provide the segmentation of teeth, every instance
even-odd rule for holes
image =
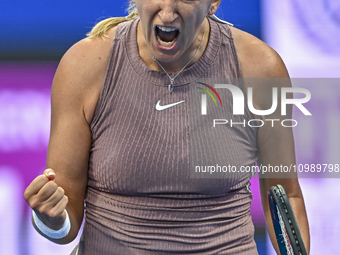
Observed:
[[[161,26],[157,26],[159,29],[165,32],[171,32],[177,30],[179,29],[167,27]]]
[[[176,38],[172,41],[168,42],[162,41],[159,36],[157,36],[157,40],[161,46],[162,45],[168,47],[173,45],[177,38]]]

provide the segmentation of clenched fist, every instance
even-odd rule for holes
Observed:
[[[66,214],[65,209],[68,203],[68,198],[65,194],[65,191],[55,183],[55,172],[49,168],[44,171],[44,173],[35,178],[27,188],[24,193],[24,197],[30,207],[34,210],[36,214],[42,222],[50,228],[56,230],[61,229],[66,218]]]

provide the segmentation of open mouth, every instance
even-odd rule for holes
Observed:
[[[158,42],[161,46],[170,47],[174,45],[177,39],[179,34],[179,30],[177,28],[167,27],[157,25],[155,29],[156,33],[156,37]]]

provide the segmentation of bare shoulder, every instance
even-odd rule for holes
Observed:
[[[52,90],[52,98],[59,99],[63,101],[70,97],[77,100],[73,102],[79,102],[78,107],[81,107],[88,123],[90,123],[104,80],[107,66],[116,28],[112,28],[108,32],[105,37],[91,38],[86,38],[76,43],[65,53],[60,62],[53,81]]]
[[[238,55],[244,78],[279,78],[288,77],[288,73],[286,68],[281,58],[278,53],[265,43],[251,34],[245,32],[233,27],[230,28],[232,32],[236,49]]]
[[[272,97],[272,91],[274,87],[280,88],[281,87],[290,87],[291,85],[288,72],[284,63],[278,53],[265,43],[264,42],[248,33],[232,27],[231,29],[233,34],[234,42],[241,67],[243,76],[245,79],[244,83],[247,90],[250,86],[253,90],[253,104],[256,109],[261,109],[265,110],[271,108],[271,100],[267,100]],[[270,78],[282,78],[280,79],[272,79]],[[275,119],[280,117],[275,115]]]

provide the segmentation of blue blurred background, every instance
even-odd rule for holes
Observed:
[[[0,59],[37,59],[41,60],[52,59],[58,60],[71,45],[83,38],[88,31],[93,27],[96,22],[105,18],[126,15],[125,11],[128,5],[128,1],[109,1],[105,0],[93,1],[68,1],[64,0],[56,1],[28,1],[21,0],[17,1],[2,1],[0,12],[0,33],[1,37],[0,46]],[[259,1],[255,0],[239,0],[232,2],[224,1],[218,13],[221,18],[225,17],[239,27],[257,36],[261,34],[259,5]]]
[[[55,70],[61,57],[70,46],[84,37],[95,23],[107,17],[126,15],[125,10],[128,4],[123,1],[61,1],[20,0],[16,1],[2,0],[0,11],[0,254],[13,255],[28,255],[69,254],[79,239],[66,246],[55,245],[39,236],[30,224],[31,212],[23,198],[23,191],[31,181],[44,170],[49,131],[50,111],[50,88]],[[340,2],[336,0],[289,0],[283,1],[261,0],[223,0],[217,16],[232,23],[237,27],[250,33],[264,40],[282,56],[292,77],[297,78],[340,78]],[[340,92],[339,81],[335,79],[333,85],[318,87],[310,85],[312,99],[310,106],[314,115],[323,119],[303,119],[294,130],[297,159],[298,163],[340,163],[340,134],[340,105],[337,96]],[[312,238],[311,254],[338,254],[336,239],[340,234],[340,221],[336,218],[340,207],[337,202],[340,192],[339,179],[321,178],[299,179],[305,196]],[[274,254],[265,231],[265,224],[259,196],[258,179],[254,178],[251,186],[254,196],[252,207],[253,222],[256,228],[256,241],[260,255]],[[336,202],[330,202],[332,197]]]

